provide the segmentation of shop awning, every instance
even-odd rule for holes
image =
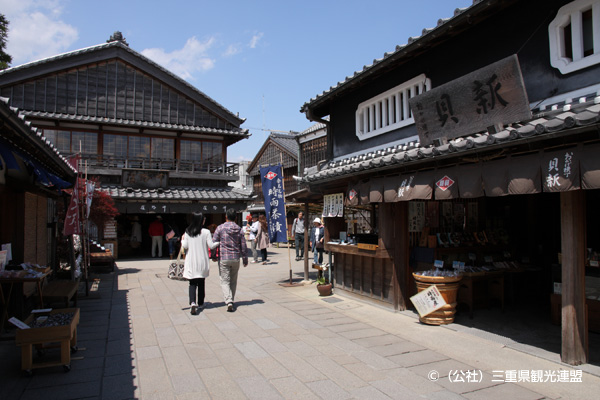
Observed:
[[[374,203],[432,199],[445,200],[460,198],[494,197],[521,194],[531,194],[545,192],[560,192],[581,189],[593,189],[600,188],[600,144],[580,145],[545,151],[539,151],[523,155],[515,155],[502,158],[423,171],[416,171],[411,174],[392,175],[349,184],[345,201],[346,206]]]

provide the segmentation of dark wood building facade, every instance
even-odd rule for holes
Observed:
[[[515,265],[515,271],[532,273],[534,285],[526,291],[542,301],[543,310],[557,310],[562,326],[562,361],[575,365],[587,361],[587,330],[599,325],[598,303],[587,301],[589,314],[586,320],[586,285],[592,292],[600,276],[595,249],[600,248],[600,237],[593,226],[597,214],[591,205],[599,199],[598,165],[595,160],[598,148],[600,72],[599,2],[590,0],[556,0],[539,3],[523,1],[475,1],[469,8],[457,9],[453,17],[439,20],[437,26],[423,32],[306,103],[301,110],[313,121],[329,116],[328,162],[309,171],[304,180],[313,192],[345,195],[344,217],[325,217],[327,248],[335,254],[335,287],[402,311],[410,306],[409,297],[416,292],[412,272],[431,267],[434,259],[444,260],[447,265],[456,261],[497,270]],[[358,241],[375,247],[342,246],[332,242],[352,230]],[[367,224],[361,231],[347,211],[354,209],[369,213]],[[506,74],[494,67],[516,61],[516,84],[510,84]],[[521,89],[518,99],[525,104],[525,115],[505,112],[517,101],[505,100]],[[529,300],[502,290],[502,299],[530,305]],[[450,129],[433,141],[425,133],[434,126]],[[467,111],[456,99],[464,93],[473,107]],[[499,270],[505,282],[511,282],[510,270]],[[490,302],[489,291],[483,288],[479,300]],[[465,79],[471,82],[457,90],[451,89]],[[463,302],[474,308],[472,297]],[[485,80],[478,77],[482,70],[487,74]],[[429,109],[433,117],[423,117]]]
[[[120,35],[115,35],[105,43],[0,71],[0,94],[9,99],[10,105],[19,109],[63,155],[79,153],[90,178],[99,180],[102,189],[112,196],[121,214],[118,221],[119,243],[127,247],[133,216],[140,220],[144,230],[156,214],[161,214],[182,230],[187,224],[185,216],[195,210],[209,214],[209,222],[220,223],[226,208],[244,209],[250,193],[227,186],[239,178],[237,163],[227,163],[227,147],[250,136],[248,131],[240,127],[244,120],[188,83],[131,48]],[[104,227],[98,227],[100,239]]]

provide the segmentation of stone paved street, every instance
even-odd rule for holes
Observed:
[[[216,264],[211,262],[211,276],[207,280],[207,307],[197,316],[190,315],[187,296],[187,283],[166,279],[168,260],[119,261],[117,274],[99,274],[88,297],[80,297],[79,349],[68,374],[58,367],[36,370],[32,378],[20,374],[20,351],[11,340],[0,341],[0,399],[127,399],[131,398],[154,399],[394,399],[596,399],[600,386],[600,377],[583,371],[581,383],[512,383],[498,378],[498,371],[538,370],[571,373],[571,367],[527,354],[488,340],[450,329],[423,325],[406,313],[395,313],[339,294],[326,298],[319,297],[315,286],[283,287],[279,283],[289,280],[288,249],[270,249],[270,265],[252,264],[240,271],[235,313],[228,313],[222,299]],[[476,382],[451,382],[450,377],[477,370]],[[295,278],[302,278],[303,264],[292,260]]]

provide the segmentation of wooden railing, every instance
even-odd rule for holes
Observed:
[[[198,161],[190,161],[170,159],[137,158],[127,157],[120,157],[100,155],[84,155],[82,157],[82,161],[87,163],[88,167],[93,168],[124,169],[122,168],[166,170],[176,172],[196,174],[213,174],[227,176],[238,176],[239,172],[239,164],[230,162],[218,163],[214,163]]]

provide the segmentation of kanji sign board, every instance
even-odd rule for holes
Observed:
[[[442,138],[452,139],[486,130],[490,126],[513,123],[531,118],[531,113],[517,55],[513,55],[464,76],[423,93],[409,100],[411,111],[414,118],[421,145],[430,145],[434,140]]]

